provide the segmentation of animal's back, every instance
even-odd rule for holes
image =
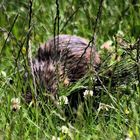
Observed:
[[[91,59],[89,58],[93,58],[92,63],[93,61],[93,67],[98,65],[100,62],[100,58],[95,48],[90,45],[89,46],[89,41],[83,38],[77,36],[67,35],[60,35],[47,41],[45,44],[41,45],[38,51],[37,57],[35,58],[34,65],[34,69],[39,76],[41,83],[42,81],[45,86],[47,90],[48,89],[52,92],[56,92],[57,90],[57,84],[56,80],[57,80],[56,76],[61,78],[60,79],[63,81],[73,82],[76,81],[81,78],[86,74]],[[91,53],[91,48],[92,50],[92,56]]]

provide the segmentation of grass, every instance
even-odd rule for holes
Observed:
[[[34,88],[32,78],[26,83],[23,79],[26,70],[30,70],[27,59],[27,50],[29,41],[32,47],[32,53],[34,57],[39,45],[47,40],[54,35],[54,31],[61,34],[71,34],[84,37],[90,40],[93,37],[99,5],[99,1],[88,0],[84,2],[76,0],[70,0],[66,1],[60,0],[57,6],[56,2],[51,0],[45,1],[30,1],[24,0],[20,1],[12,0],[14,1],[1,0],[0,5],[0,88],[0,139],[11,139],[15,140],[22,139],[48,139],[53,140],[57,139],[64,140],[70,139],[75,140],[109,140],[127,140],[129,139],[136,140],[140,139],[140,110],[139,106],[140,102],[139,72],[140,72],[139,63],[139,45],[136,43],[139,37],[140,32],[139,13],[139,0],[133,0],[133,2],[129,0],[122,0],[121,2],[117,0],[112,1],[104,0],[102,10],[96,29],[96,39],[95,41],[96,47],[101,56],[102,64],[98,72],[98,76],[101,78],[102,86],[97,86],[96,93],[98,95],[90,97],[79,104],[77,111],[77,117],[72,113],[69,114],[69,117],[65,115],[64,111],[68,105],[56,106],[50,101],[45,104],[44,97],[45,93],[42,88],[41,96],[36,102],[34,101],[29,105],[26,104],[22,96],[22,89],[26,90],[26,86],[29,84],[34,92]],[[61,95],[67,95],[85,86],[89,86],[89,90],[96,82],[96,75],[89,72],[85,78],[67,88],[61,87],[59,91]],[[112,42],[111,47],[111,51],[104,49],[100,46],[108,40]],[[11,102],[12,98],[17,98],[21,101],[19,105],[17,101]],[[60,14],[60,20],[56,19],[56,12]],[[137,47],[135,49],[131,49],[129,45]],[[13,111],[13,107],[15,104],[17,111]],[[56,30],[53,29],[56,21]],[[73,109],[70,107],[69,112]]]

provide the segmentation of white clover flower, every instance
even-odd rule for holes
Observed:
[[[5,71],[1,71],[1,75],[4,77],[6,77],[7,76]]]
[[[52,136],[52,140],[60,140],[60,138],[58,137]]]
[[[133,133],[130,129],[128,133],[126,136],[125,140],[133,140],[131,138],[133,137]]]
[[[59,103],[60,105],[67,104],[68,104],[68,98],[65,96],[60,96],[59,99]]]
[[[69,129],[65,126],[62,126],[61,129],[62,133],[67,134],[69,133]]]
[[[58,139],[54,136],[52,136],[52,140],[56,140]]]
[[[119,30],[117,33],[117,35],[119,35],[123,37],[124,35],[123,31]]]
[[[83,94],[84,94],[84,98],[87,98],[89,96],[93,96],[93,91],[91,90],[85,90]]]
[[[127,136],[125,139],[126,140],[131,140],[131,138]]]
[[[11,101],[11,107],[13,111],[18,111],[19,110],[21,106],[20,105],[20,99],[18,98],[12,98]]]
[[[3,36],[5,40],[7,40],[8,43],[10,41],[10,37],[8,37],[8,32],[4,32]]]

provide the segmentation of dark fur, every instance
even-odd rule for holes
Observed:
[[[58,82],[62,82],[67,85],[68,84],[72,82],[74,82],[83,77],[86,73],[88,69],[88,67],[90,63],[90,58],[93,58],[93,67],[96,67],[100,62],[99,54],[96,51],[95,47],[90,46],[87,48],[89,41],[83,38],[75,36],[67,35],[60,35],[48,41],[44,44],[40,46],[39,50],[37,55],[33,61],[33,66],[35,73],[36,76],[38,80],[46,89],[48,91],[55,95],[57,94],[57,86]],[[92,53],[92,57],[91,54],[91,49],[93,48]]]

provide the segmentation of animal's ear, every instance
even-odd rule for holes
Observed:
[[[49,59],[51,55],[49,51],[48,52],[46,45],[48,44],[44,44],[39,47],[37,56],[39,61],[44,61]]]
[[[39,61],[43,60],[43,58],[45,50],[43,46],[43,45],[39,47],[37,57],[38,55],[38,59]]]

